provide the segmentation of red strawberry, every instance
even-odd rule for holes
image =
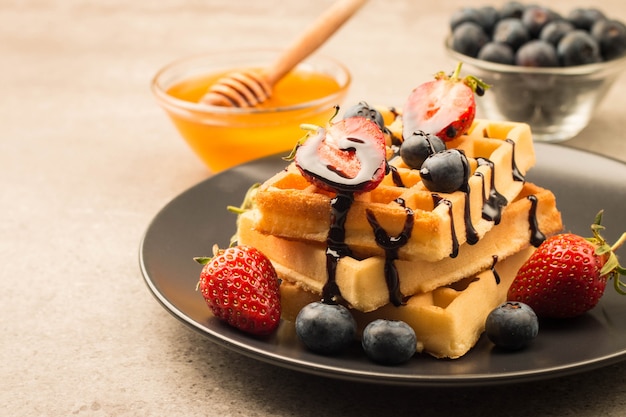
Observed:
[[[420,85],[412,91],[404,107],[402,118],[403,124],[403,137],[408,138],[415,132],[420,131],[438,136],[445,142],[457,138],[468,131],[475,117],[476,109],[475,94],[482,95],[489,86],[474,76],[459,77],[462,64],[459,63],[454,73],[450,77],[443,72],[436,73],[435,80]]]
[[[613,278],[615,288],[619,293],[626,294],[626,284],[620,280],[619,274],[626,275],[626,270],[619,265],[614,250],[626,240],[626,232],[612,248],[600,235],[602,211],[592,226],[593,238],[586,238],[570,233],[565,233],[553,236],[543,242],[520,269],[508,292],[508,300],[523,302],[531,306],[539,317],[564,318],[579,316],[596,306],[603,294],[608,280]]]
[[[214,248],[214,256],[210,258],[193,258],[198,262],[204,265],[200,275],[198,286],[206,302],[216,317],[241,330],[256,335],[267,335],[275,331],[279,324],[281,310],[278,279],[274,268],[270,261],[263,253],[256,249],[248,246],[241,245],[222,249]]]
[[[295,163],[305,178],[317,186],[329,191],[365,192],[375,189],[385,176],[387,167],[386,158],[385,137],[380,127],[373,121],[364,117],[355,116],[342,119],[337,122],[332,122],[325,128],[317,126],[304,125],[311,131],[298,146],[295,152]]]

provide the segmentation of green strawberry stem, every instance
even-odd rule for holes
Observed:
[[[453,81],[462,81],[466,85],[474,92],[479,96],[482,96],[489,87],[491,86],[480,79],[472,75],[468,75],[463,78],[460,77],[461,70],[463,63],[459,62],[456,67],[453,73],[449,76],[445,74],[445,72],[441,71],[435,74],[435,79],[443,80],[447,79]]]
[[[596,254],[599,256],[607,256],[607,259],[600,272],[600,276],[607,276],[607,279],[613,279],[614,287],[617,292],[622,295],[626,295],[626,282],[622,281],[621,276],[626,276],[626,268],[621,266],[615,252],[626,240],[626,232],[622,234],[620,238],[611,246],[606,241],[600,234],[606,228],[601,225],[603,213],[602,209],[596,216],[594,222],[591,226],[593,237],[586,239],[596,246]]]
[[[245,195],[241,205],[239,207],[228,205],[227,210],[235,214],[238,216],[254,208],[254,198],[256,194],[257,189],[261,186],[261,183],[255,183],[248,189]],[[230,239],[229,246],[232,247],[237,245],[238,241],[236,232]],[[197,259],[203,259],[202,257]],[[195,257],[196,261],[198,261]]]
[[[219,248],[217,244],[216,244],[212,246],[213,256],[209,256],[195,257],[192,259],[196,262],[201,265],[206,265],[212,260],[214,256],[218,254],[219,250]],[[200,281],[198,281],[195,290],[199,291]]]
[[[196,262],[202,265],[205,265],[209,263],[213,258],[215,256],[220,252],[219,246],[216,243],[212,248],[213,256],[209,256],[195,257],[192,259]]]
[[[227,210],[236,214],[241,214],[253,208],[254,206],[254,197],[256,193],[256,190],[260,187],[261,183],[255,183],[248,189],[245,195],[242,203],[239,207],[228,205]]]

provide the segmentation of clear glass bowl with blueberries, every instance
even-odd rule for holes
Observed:
[[[626,67],[626,25],[619,20],[609,17],[597,8],[576,8],[562,14],[545,6],[512,1],[499,8],[489,6],[479,7],[465,7],[456,11],[450,18],[450,34],[446,40],[446,49],[452,58],[463,63],[463,72],[471,73],[492,86],[478,102],[478,116],[486,119],[526,122],[532,127],[534,140],[554,142],[565,141],[575,136],[586,127],[607,92]]]

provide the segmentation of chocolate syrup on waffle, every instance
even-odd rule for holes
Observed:
[[[395,306],[399,306],[403,304],[403,296],[400,290],[400,283],[397,269],[394,262],[398,257],[398,250],[407,243],[411,235],[414,223],[414,214],[411,208],[406,207],[404,199],[399,198],[394,200],[405,209],[406,217],[404,225],[402,230],[398,236],[390,236],[386,230],[382,227],[371,210],[366,210],[367,219],[374,233],[377,245],[385,250],[385,256],[384,273],[390,300]]]
[[[479,237],[477,232],[472,222],[471,217],[470,197],[469,174],[469,165],[466,158],[461,159],[465,165],[465,170],[466,174],[463,185],[460,190],[464,193],[465,197],[464,212],[464,219],[466,234],[466,240],[468,244],[473,245],[479,241]]]
[[[495,164],[487,158],[479,157],[477,160],[479,166],[489,166],[491,171],[488,195],[485,193],[484,182],[484,176],[481,172],[476,172],[475,175],[480,175],[483,180],[483,201],[482,218],[489,221],[493,221],[495,225],[499,224],[501,220],[502,210],[508,203],[508,200],[496,189],[495,182]]]
[[[337,181],[333,184],[340,190],[331,201],[331,223],[327,239],[326,259],[327,281],[323,288],[322,297],[324,302],[334,303],[341,294],[336,281],[337,266],[340,258],[352,255],[352,251],[345,242],[345,223],[354,199],[353,189],[358,189],[364,178],[362,174],[370,170],[364,169],[358,177],[340,185]],[[396,307],[403,304],[398,273],[394,263],[398,256],[399,249],[406,245],[411,235],[414,223],[414,212],[406,206],[404,200],[400,199],[394,200],[405,209],[407,215],[402,232],[397,236],[390,236],[376,219],[372,211],[366,210],[367,219],[374,233],[377,244],[385,250],[385,261],[384,272],[390,300]],[[477,161],[479,166],[486,165],[491,169],[490,185],[488,195],[484,191],[484,176],[481,172],[474,175],[481,175],[483,182],[483,202],[482,217],[499,225],[503,208],[509,201],[495,188],[495,164],[486,158],[478,157]],[[476,244],[479,240],[478,234],[472,223],[470,208],[470,189],[467,177],[461,190],[465,195],[464,218],[467,244]],[[537,246],[546,238],[537,226],[536,212],[537,200],[535,196],[529,196],[531,207],[529,214],[529,221],[531,232],[531,244]],[[459,245],[454,225],[451,201],[433,193],[432,198],[435,207],[445,203],[449,209],[452,241],[451,259],[458,255]],[[505,140],[513,146],[511,163],[513,179],[517,181],[526,181],[515,163],[515,142],[509,138]],[[328,171],[334,171],[328,166],[314,168],[310,166],[307,173],[327,180]],[[400,187],[405,187],[399,174],[394,166],[386,165],[387,173],[391,173],[394,184]],[[495,255],[491,269],[498,284],[501,279],[495,269],[497,258]],[[349,138],[354,143],[360,143],[357,138]]]
[[[514,141],[511,139],[506,139],[505,141],[510,144],[511,144],[512,148],[512,160],[511,162],[513,178],[516,181],[524,182],[525,178],[523,174],[522,174],[517,166],[515,158],[515,149],[516,145]]]
[[[492,272],[494,276],[496,284],[500,284],[501,280],[501,279],[498,273],[495,268],[496,265],[498,261],[498,257],[497,255],[493,255],[492,257],[493,261],[490,269],[491,269]]]
[[[536,195],[530,195],[526,197],[531,203],[528,217],[530,229],[530,242],[534,247],[538,247],[546,238],[545,234],[541,232],[538,225],[537,216],[537,209],[538,201]]]
[[[396,167],[392,165],[389,165],[389,169],[392,176],[392,179],[395,186],[401,188],[406,188],[405,184],[404,184],[400,175]]]
[[[458,257],[459,248],[459,244],[455,229],[454,222],[452,207],[452,203],[450,200],[442,198],[439,194],[433,193],[432,195],[434,206],[436,207],[440,204],[444,204],[448,206],[448,210],[450,219],[451,234],[452,242],[452,248],[451,252],[449,256],[452,258]]]
[[[336,297],[340,295],[340,291],[336,283],[336,276],[337,264],[340,259],[345,256],[350,256],[352,252],[345,242],[345,224],[349,210],[354,200],[354,193],[346,192],[338,192],[336,196],[331,200],[331,209],[330,226],[327,238],[326,260],[327,276],[327,281],[323,288],[322,297],[324,302],[333,302]]]

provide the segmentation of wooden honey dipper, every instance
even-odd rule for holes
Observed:
[[[270,67],[262,71],[244,70],[230,73],[219,79],[211,86],[206,94],[200,99],[200,103],[229,107],[253,107],[265,101],[271,96],[273,86],[300,62],[317,49],[329,38],[364,4],[367,0],[338,0],[334,4],[315,20],[311,26],[286,49]]]

